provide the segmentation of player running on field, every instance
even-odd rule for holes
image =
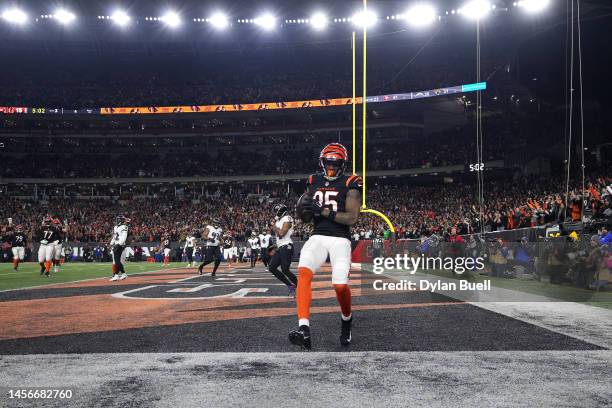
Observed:
[[[125,250],[128,237],[128,227],[130,219],[121,215],[116,217],[116,221],[114,226],[110,243],[111,252],[113,265],[112,266],[113,275],[110,281],[115,281],[127,279],[123,263],[125,262],[126,252]]]
[[[25,255],[25,249],[27,245],[27,235],[23,232],[23,228],[21,224],[17,224],[15,228],[14,232],[10,235],[9,240],[11,246],[11,250],[13,255],[13,269],[17,272],[19,263],[24,261]]]
[[[220,227],[220,221],[217,219],[213,219],[210,225],[207,226],[202,237],[202,238],[206,240],[206,248],[203,262],[199,265],[198,270],[199,274],[203,275],[203,268],[210,263],[214,262],[213,270],[211,276],[212,277],[216,277],[216,272],[221,262],[221,258],[220,241],[222,237],[222,230]]]
[[[269,271],[288,287],[290,296],[295,295],[297,284],[297,278],[290,270],[293,254],[293,243],[291,236],[293,233],[293,219],[289,214],[287,207],[281,203],[277,203],[273,208],[275,219],[271,227],[272,230],[276,236],[276,241],[274,254],[270,260]],[[279,265],[281,268],[280,272],[278,269]]]

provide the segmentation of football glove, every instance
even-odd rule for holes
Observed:
[[[313,212],[314,216],[320,216],[323,209],[322,205],[321,204],[318,200],[314,199],[310,201],[310,210]]]
[[[39,242],[44,245],[48,244],[48,240],[44,239]]]

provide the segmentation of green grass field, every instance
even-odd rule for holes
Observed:
[[[20,264],[18,271],[14,271],[11,263],[4,263],[0,264],[0,291],[4,290],[33,287],[37,286],[107,277],[112,275],[110,263],[67,263],[62,265],[58,273],[51,273],[51,277],[47,278],[39,274],[40,266],[36,263],[29,262]],[[138,263],[126,263],[125,268],[128,275],[160,270],[164,268],[161,263],[153,263],[142,262]],[[184,267],[186,263],[171,263],[169,267]]]

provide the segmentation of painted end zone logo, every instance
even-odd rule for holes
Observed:
[[[287,294],[287,286],[277,281],[269,272],[251,272],[233,271],[223,273],[221,277],[212,278],[209,273],[202,275],[198,275],[166,283],[154,284],[113,294],[115,298],[127,299],[170,300],[182,300],[232,298],[241,298],[250,297],[280,299],[291,299]]]

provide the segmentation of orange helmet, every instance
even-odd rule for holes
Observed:
[[[342,144],[336,143],[330,143],[322,149],[320,156],[320,164],[323,172],[323,176],[329,180],[334,180],[342,175],[347,161],[348,161],[348,156],[347,149]]]

